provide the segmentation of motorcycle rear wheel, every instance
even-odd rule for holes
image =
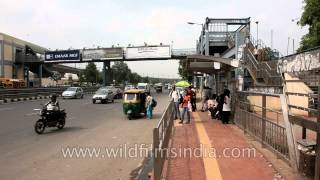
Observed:
[[[65,120],[62,120],[58,122],[57,127],[59,129],[63,129],[65,125]]]

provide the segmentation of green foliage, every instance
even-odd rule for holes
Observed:
[[[85,81],[90,82],[93,84],[94,83],[100,82],[101,80],[102,79],[100,74],[98,70],[97,69],[96,65],[92,62],[88,63],[88,64],[83,72],[83,73],[84,74],[79,76],[84,77]]]
[[[142,78],[141,76],[134,72],[135,73],[131,73],[129,76],[129,82],[133,84],[136,84],[140,82]]]
[[[265,47],[267,48],[263,48],[264,56],[264,61],[274,60],[278,60],[280,55],[278,51],[277,50],[273,50],[269,47]]]
[[[318,46],[320,46],[320,1],[318,0],[304,0],[305,5],[304,7],[304,11],[298,23],[302,26],[308,26],[309,28],[309,32],[305,35],[302,38],[302,40],[298,52]]]
[[[144,77],[142,79],[143,84],[144,83],[150,83],[150,80],[148,76]]]
[[[186,62],[182,60],[179,60],[178,74],[182,77],[181,78],[189,82],[192,82],[192,74],[188,73],[188,71],[186,69]]]
[[[130,78],[131,71],[128,66],[127,64],[122,61],[118,61],[114,63],[111,68],[112,69],[113,79],[114,81],[115,79],[116,84],[124,84],[124,82],[129,80]]]

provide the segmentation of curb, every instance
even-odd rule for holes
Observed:
[[[48,95],[38,95],[34,96],[28,97],[10,98],[7,98],[0,100],[0,104],[4,104],[12,102],[28,101],[35,100],[46,99],[50,99],[50,96]],[[89,95],[94,94],[94,90],[93,92],[88,92],[84,93],[84,95],[88,95],[89,93]],[[61,97],[61,94],[57,95],[60,97]]]

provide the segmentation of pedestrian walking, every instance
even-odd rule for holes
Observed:
[[[189,88],[189,91],[191,99],[192,112],[195,112],[196,110],[196,91],[191,85]]]
[[[222,120],[223,124],[227,124],[229,123],[229,119],[231,114],[231,102],[230,91],[227,89],[225,89],[224,92],[224,100],[222,114]]]
[[[174,115],[175,119],[179,119],[178,118],[181,120],[180,110],[179,108],[181,94],[180,96],[180,93],[176,90],[176,86],[174,85],[173,84],[172,89],[169,94],[169,96],[173,102],[174,104]]]
[[[222,115],[224,100],[224,93],[223,93],[221,94],[217,97],[218,106],[217,104],[217,108],[216,117],[218,120],[222,120]]]
[[[208,106],[209,114],[213,120],[214,118],[215,120],[215,115],[216,117],[218,103],[216,99],[217,98],[216,94],[211,95],[213,96],[208,100]]]
[[[190,113],[189,109],[190,97],[188,94],[188,90],[186,88],[184,91],[183,100],[181,105],[183,109],[181,120],[179,123],[181,124],[183,123],[185,114],[187,114],[187,118],[188,118],[187,124],[191,123],[190,122]]]
[[[149,94],[151,93],[147,93],[146,101],[146,105],[147,109],[146,108],[147,113],[147,117],[148,119],[152,119],[153,114],[152,113],[153,109],[152,105],[153,101],[153,97]]]

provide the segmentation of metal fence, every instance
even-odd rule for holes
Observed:
[[[253,137],[257,140],[261,142],[262,146],[271,149],[278,157],[283,159],[289,163],[290,158],[288,145],[287,138],[287,133],[285,128],[280,122],[283,116],[282,112],[266,108],[266,96],[278,96],[274,94],[273,95],[260,93],[241,92],[237,92],[238,95],[236,105],[235,122],[240,128]],[[245,97],[250,96],[262,96],[262,106],[254,105],[250,104]],[[276,117],[272,118],[267,116],[267,112],[268,114],[272,114]]]
[[[162,116],[158,124],[153,130],[153,150],[154,170],[154,180],[158,180],[161,179],[162,171],[164,164],[165,161],[167,157],[167,151],[171,134],[173,128],[173,124],[174,116],[173,117],[174,106],[173,102],[170,102]]]

